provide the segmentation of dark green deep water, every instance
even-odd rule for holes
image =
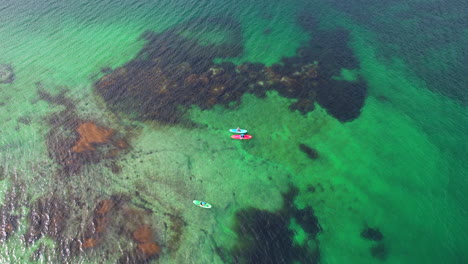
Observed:
[[[381,1],[359,0],[270,1],[140,0],[102,1],[2,0],[0,10],[0,263],[328,263],[467,263],[468,215],[468,144],[468,26],[466,1]],[[228,128],[246,128],[253,137],[250,141],[232,141]],[[214,206],[208,210],[192,205],[194,199],[207,201]]]

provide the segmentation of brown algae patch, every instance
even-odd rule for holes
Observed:
[[[66,205],[64,200],[57,194],[41,197],[34,202],[27,217],[29,226],[24,236],[24,240],[27,246],[31,246],[44,237],[50,238],[58,245],[51,253],[51,248],[41,243],[42,251],[48,251],[52,258],[58,261],[73,261],[77,258],[90,258],[107,256],[109,260],[113,259],[118,263],[142,263],[159,257],[164,252],[160,240],[160,235],[151,223],[154,222],[153,215],[149,212],[136,207],[131,203],[128,197],[120,195],[115,195],[107,199],[97,201],[93,210],[87,213]]]
[[[76,129],[76,131],[79,135],[79,138],[75,145],[70,149],[74,152],[95,151],[95,145],[98,144],[108,143],[112,137],[114,132],[113,130],[98,126],[92,122],[89,121],[81,123]]]
[[[102,160],[115,158],[123,151],[130,148],[127,139],[115,129],[107,127],[94,120],[81,118],[77,112],[74,101],[66,96],[66,91],[61,91],[58,95],[53,95],[47,92],[39,84],[38,89],[39,97],[43,100],[56,105],[64,106],[65,110],[51,114],[45,119],[50,128],[46,136],[47,147],[50,157],[58,163],[61,167],[62,171],[61,175],[74,174],[79,173],[85,164],[97,163]],[[118,172],[120,168],[115,164],[111,164],[112,171]]]

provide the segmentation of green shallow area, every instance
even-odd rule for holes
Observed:
[[[355,81],[359,74],[368,83],[368,95],[361,116],[352,122],[340,123],[319,106],[306,115],[290,111],[289,106],[294,100],[281,97],[275,92],[268,92],[265,99],[245,94],[239,106],[228,108],[217,106],[210,110],[191,109],[186,116],[197,124],[193,127],[138,122],[109,111],[102,99],[93,92],[93,84],[104,67],[116,68],[132,59],[145,44],[138,37],[147,30],[160,32],[193,17],[227,13],[240,20],[242,26],[244,54],[227,60],[239,64],[246,62],[277,63],[282,57],[295,55],[297,49],[311,38],[296,23],[294,15],[305,3],[299,0],[297,6],[284,2],[229,2],[217,5],[209,1],[154,3],[144,2],[137,6],[129,5],[129,13],[124,15],[125,6],[114,6],[97,19],[92,16],[110,7],[107,1],[97,7],[84,3],[67,6],[64,13],[39,13],[14,19],[14,12],[0,30],[0,63],[13,63],[16,79],[12,84],[1,84],[0,191],[3,205],[13,198],[21,202],[14,211],[22,217],[18,229],[2,246],[0,262],[49,263],[54,261],[54,241],[43,237],[31,247],[25,248],[22,236],[29,228],[26,218],[33,200],[55,192],[74,208],[72,223],[65,235],[72,238],[92,212],[96,202],[118,194],[128,196],[133,207],[146,210],[145,220],[155,229],[155,237],[163,247],[161,257],[153,263],[224,263],[217,250],[235,248],[238,236],[235,232],[236,213],[249,207],[275,212],[283,207],[283,194],[293,185],[300,189],[293,205],[300,209],[312,207],[321,227],[317,244],[309,241],[304,231],[293,218],[287,225],[295,234],[292,241],[298,245],[319,246],[321,263],[459,263],[463,256],[464,242],[467,238],[466,225],[466,149],[468,122],[466,107],[448,98],[428,90],[425,83],[412,72],[399,54],[394,54],[391,60],[381,60],[384,44],[379,42],[376,34],[330,6],[316,3],[314,7],[324,28],[343,27],[351,31],[351,46],[360,63],[360,69],[342,69],[337,79]],[[127,136],[131,149],[113,160],[121,172],[113,172],[109,161],[87,165],[84,170],[70,178],[61,178],[56,163],[48,154],[46,136],[51,128],[45,119],[65,108],[41,100],[38,95],[40,88],[55,95],[66,90],[65,96],[73,100],[77,115],[82,119],[100,122]],[[123,238],[119,234],[118,226],[110,226],[108,235],[102,238],[102,245],[75,258],[73,263],[113,263],[122,253]],[[365,227],[379,228],[384,237],[380,243],[363,239],[360,234]],[[254,139],[241,141],[231,140],[228,128],[245,127]],[[225,32],[210,31],[200,39],[210,43],[225,42]],[[300,148],[301,143],[317,151],[318,157],[312,160]],[[191,204],[194,199],[209,202],[214,208],[203,209]],[[41,247],[46,248],[35,262],[29,257]],[[169,244],[179,247],[169,254]],[[83,207],[73,203],[75,199],[87,205]],[[371,255],[377,245],[377,257]],[[119,222],[130,220],[117,216]],[[87,12],[76,12],[84,6]],[[102,252],[110,255],[103,260]]]

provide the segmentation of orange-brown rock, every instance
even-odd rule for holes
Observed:
[[[93,238],[89,238],[87,239],[83,242],[82,247],[83,249],[87,248],[91,248],[96,246],[97,245],[99,241],[97,239]]]
[[[115,205],[115,203],[111,200],[103,200],[99,202],[95,209],[95,214],[98,215],[104,215],[108,213]]]
[[[85,122],[80,124],[76,130],[80,136],[80,137],[76,144],[72,147],[72,151],[77,152],[91,151],[95,149],[93,145],[97,143],[106,143],[111,138],[113,134],[113,130],[98,126],[92,122]]]
[[[147,243],[152,241],[153,239],[153,234],[150,226],[148,225],[141,225],[132,233],[132,237],[136,242],[141,243]]]
[[[143,253],[146,258],[148,258],[161,253],[161,249],[159,245],[158,245],[154,242],[150,242],[146,243],[139,243],[137,247],[139,251]]]

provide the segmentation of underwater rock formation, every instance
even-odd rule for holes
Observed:
[[[306,114],[309,112],[313,111],[315,108],[314,101],[310,99],[304,98],[306,99],[300,99],[296,102],[291,104],[289,107],[290,110],[297,110],[302,114]]]
[[[343,122],[351,121],[359,116],[367,94],[367,84],[361,77],[354,81],[346,81],[333,78],[335,76],[340,76],[342,68],[351,69],[359,68],[359,63],[351,48],[348,45],[350,37],[349,31],[343,28],[339,28],[332,30],[323,30],[319,29],[319,21],[312,15],[313,11],[308,11],[304,10],[298,15],[297,20],[299,25],[313,36],[308,45],[298,49],[298,54],[299,60],[315,60],[319,61],[321,78],[320,83],[317,87],[317,102],[326,109],[328,113]]]
[[[263,264],[261,263],[292,263],[292,260],[296,257],[292,239],[294,233],[287,228],[289,220],[288,217],[284,217],[279,214],[256,209],[239,211],[236,215],[236,219],[242,223],[238,225],[235,230],[238,235],[239,241],[243,241],[235,250],[234,254],[234,259],[243,260],[239,263]]]
[[[155,233],[149,224],[144,224],[150,221],[148,214],[130,204],[129,197],[114,195],[107,199],[98,201],[88,216],[84,218],[85,225],[76,228],[76,219],[83,220],[82,216],[74,215],[78,212],[64,205],[63,201],[53,202],[59,197],[53,196],[40,198],[30,213],[30,226],[25,236],[27,244],[31,244],[43,236],[47,236],[51,238],[57,243],[56,252],[62,262],[73,263],[75,258],[81,254],[93,250],[101,255],[114,255],[116,263],[145,263],[156,258],[162,253],[162,249],[157,241]],[[43,211],[44,204],[51,204],[52,210]],[[124,252],[119,258],[115,251],[115,246]],[[61,221],[59,226],[57,217],[58,211],[62,211],[59,215]],[[71,236],[70,230],[75,230],[76,234]],[[66,232],[68,237],[63,237]],[[131,216],[127,215],[131,211]],[[51,217],[50,221],[47,216]]]
[[[52,127],[50,131],[47,135],[47,143],[49,154],[63,169],[64,173],[78,173],[84,165],[91,163],[95,163],[104,159],[113,158],[121,151],[128,147],[127,143],[121,139],[117,139],[118,136],[113,129],[108,128],[98,125],[93,121],[76,119],[78,117],[71,115],[66,115],[69,119],[63,120],[61,116],[56,119],[56,115],[52,115],[53,122],[59,121],[56,123],[51,123]],[[72,131],[77,133],[73,136]]]
[[[0,245],[12,237],[18,231],[24,232],[20,228],[24,218],[24,216],[21,211],[24,205],[28,203],[28,195],[27,190],[31,187],[22,180],[23,177],[15,167],[5,168],[0,165],[0,184],[2,184],[2,201],[0,205]],[[7,178],[9,183],[4,182]]]
[[[96,82],[97,92],[101,95],[111,108],[141,119],[150,119],[168,123],[179,122],[186,109],[193,104],[205,109],[210,108],[217,103],[227,104],[235,100],[239,100],[245,89],[240,86],[237,92],[235,88],[236,79],[231,76],[234,72],[234,65],[213,65],[214,53],[212,48],[198,45],[196,41],[186,39],[169,31],[161,34],[144,34],[148,42],[136,59],[117,69],[110,74],[106,75]]]
[[[76,132],[79,134],[79,138],[75,145],[70,149],[75,152],[91,151],[95,150],[94,144],[102,143],[110,142],[109,141],[114,132],[113,130],[98,126],[94,123],[89,121],[81,124],[76,128]]]
[[[153,236],[153,232],[150,226],[148,225],[141,225],[132,233],[132,237],[137,244],[137,249],[141,254],[145,260],[156,256],[160,254],[161,253],[161,249],[159,245],[155,242]]]
[[[377,243],[373,244],[369,249],[372,256],[377,259],[384,261],[387,257],[388,253],[387,249],[385,245],[382,241],[384,237],[383,235],[378,228],[375,228],[367,227],[362,230],[360,234],[361,238],[377,242]]]
[[[316,237],[317,234],[322,231],[322,229],[320,225],[317,217],[315,216],[313,208],[309,206],[305,207],[307,208],[301,209],[297,209],[293,211],[294,213],[294,217],[299,225],[303,228],[305,232],[309,234],[313,237]]]
[[[5,84],[14,82],[15,76],[12,65],[7,64],[0,64],[0,83],[4,83]]]
[[[136,244],[135,248],[127,251],[119,258],[118,263],[147,263],[151,260],[157,258],[162,252],[161,246],[159,245],[154,237],[154,231],[150,224],[141,223],[131,233],[131,237]],[[134,211],[133,209],[129,211]]]
[[[98,203],[94,211],[94,215],[98,217],[101,217],[107,215],[111,210],[116,205],[114,201],[110,199],[105,199],[107,200],[103,200]]]
[[[111,222],[110,215],[112,209],[116,208],[117,204],[111,199],[106,199],[98,202],[93,212],[92,219],[84,231],[82,238],[78,239],[80,247],[81,250],[86,249],[93,248],[99,245],[102,240],[102,237],[107,228],[107,225]]]
[[[301,143],[300,145],[299,143],[299,149],[307,155],[310,159],[315,160],[319,158],[319,155],[317,150],[310,147],[306,145]]]
[[[58,241],[62,238],[62,234],[65,229],[69,215],[69,209],[63,201],[58,197],[53,195],[48,197],[43,197],[37,200],[33,205],[28,215],[28,219],[29,227],[24,236],[25,241],[27,245],[30,245],[42,237],[46,236],[55,240]]]
[[[290,65],[286,66],[276,65],[269,67],[253,64],[245,64],[237,66],[231,63],[212,64],[212,57],[196,58],[196,62],[190,62],[190,54],[192,50],[179,50],[183,45],[173,45],[178,48],[167,53],[186,54],[183,61],[176,62],[170,58],[156,57],[150,61],[137,59],[116,70],[112,73],[104,76],[95,83],[97,91],[105,100],[111,108],[145,120],[156,120],[166,123],[180,122],[182,116],[189,107],[196,105],[203,109],[209,109],[217,104],[227,106],[234,102],[239,103],[243,94],[249,92],[262,96],[268,90],[276,90],[283,96],[291,98],[301,98],[298,102],[292,105],[291,109],[299,111],[304,114],[314,109],[314,104],[316,93],[312,88],[317,85],[316,81],[318,76],[317,72],[318,64],[310,63],[303,65]],[[151,41],[162,42],[159,38],[176,40],[183,43],[188,42],[180,37],[167,32],[153,37]],[[147,55],[143,57],[153,58],[154,54],[145,48]],[[172,60],[169,66],[166,60]],[[201,59],[207,63],[200,64]],[[286,69],[295,69],[290,72]],[[190,47],[197,45],[191,43]],[[193,64],[198,64],[197,68]]]
[[[291,104],[290,109],[305,114],[314,110],[316,102],[323,106],[332,115],[342,122],[350,121],[359,116],[366,95],[366,86],[361,80],[350,82],[332,79],[335,75],[339,75],[342,67],[353,68],[358,66],[357,61],[347,46],[348,32],[343,30],[325,31],[314,35],[314,41],[299,49],[297,56],[283,58],[281,62],[268,67],[259,63],[246,63],[236,66],[231,63],[214,64],[213,59],[238,56],[242,52],[240,23],[230,18],[207,17],[191,20],[158,34],[146,32],[142,36],[147,42],[135,58],[123,66],[105,75],[95,82],[96,91],[107,103],[112,110],[122,112],[133,118],[145,120],[155,120],[165,123],[182,122],[184,113],[194,104],[202,109],[210,109],[215,105],[222,105],[228,107],[239,104],[243,93],[251,93],[263,98],[268,90],[276,90],[281,96],[298,99],[295,103]],[[204,30],[224,31],[229,32],[228,37],[217,43],[203,35]]]
[[[138,243],[147,243],[152,241],[153,240],[153,236],[151,228],[149,225],[140,225],[132,234],[132,238]]]
[[[83,120],[78,115],[73,101],[65,95],[66,91],[62,91],[56,95],[52,95],[45,90],[40,83],[37,83],[39,98],[51,104],[64,106],[66,109],[59,112],[53,113],[46,117],[46,121],[50,127],[50,129],[46,136],[47,147],[50,157],[58,163],[62,169],[60,175],[65,176],[78,173],[85,164],[96,163],[104,159],[112,159],[130,147],[126,139],[115,130],[110,128],[105,127],[92,120]]]
[[[318,243],[315,236],[322,230],[317,219],[313,214],[312,208],[298,209],[293,206],[293,201],[298,192],[298,188],[292,187],[289,191],[283,195],[284,200],[283,204],[283,208],[276,212],[271,212],[254,208],[249,208],[241,210],[236,213],[236,225],[234,229],[238,236],[238,242],[231,251],[233,263],[253,264],[290,263],[319,263],[320,253],[318,249]],[[294,232],[288,228],[292,219],[295,219],[308,236],[307,242],[303,245],[298,245],[293,242]],[[222,249],[217,249],[218,254],[225,260],[227,257]]]
[[[362,81],[354,82],[335,80],[329,80],[326,85],[320,86],[317,95],[317,102],[326,109],[328,113],[336,118],[340,121],[345,122],[350,121],[356,118],[360,115],[361,109],[363,107],[367,91],[366,85]]]
[[[372,228],[368,227],[363,230],[362,230],[361,234],[360,234],[362,238],[369,240],[377,241],[381,241],[383,239],[383,235],[378,228]]]
[[[21,204],[24,200],[25,192],[23,189],[25,184],[13,179],[13,183],[9,190],[3,193],[4,197],[2,203],[0,206],[0,242],[8,240],[18,228],[20,222],[20,216],[16,212],[18,208],[20,208]],[[0,166],[0,181],[2,181],[9,177],[8,171],[2,166]]]
[[[145,260],[160,254],[161,250],[161,249],[157,243],[153,242],[148,242],[144,243],[138,243],[137,247],[140,253],[141,252],[143,255]]]

